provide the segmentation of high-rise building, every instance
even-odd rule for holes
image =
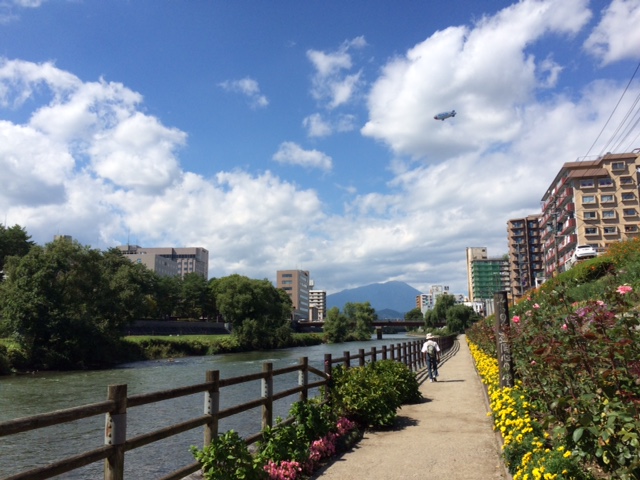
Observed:
[[[310,280],[308,271],[296,270],[282,270],[277,272],[277,280],[276,287],[282,289],[289,294],[293,305],[293,319],[305,321],[309,319],[309,306]]]
[[[439,296],[445,294],[449,294],[449,286],[439,285],[431,285],[429,289],[429,293],[421,294],[416,296],[416,308],[419,308],[423,315],[426,311],[433,310]],[[456,296],[457,301],[459,296]]]
[[[126,245],[116,247],[132,261],[139,261],[155,271],[158,264],[168,272],[174,267],[170,263],[152,259],[152,256],[172,261],[176,264],[176,274],[182,277],[189,273],[198,273],[208,280],[208,252],[205,248],[197,247],[175,248],[170,247],[164,248],[144,248],[137,245]]]
[[[637,237],[639,233],[639,220],[640,202],[638,196],[638,168],[640,168],[640,148],[629,153],[607,154],[592,160],[585,160],[565,163],[560,170],[542,198],[542,214],[540,219],[541,237],[545,276],[549,277],[559,272],[564,271],[577,245],[589,245],[602,252],[613,243]]]
[[[326,318],[326,295],[327,295],[325,290],[309,290],[310,321],[324,321]]]
[[[487,247],[468,247],[466,250],[466,260],[468,283],[468,287],[469,301],[474,302],[473,280],[472,275],[472,261],[480,259],[487,259]]]
[[[510,282],[509,289],[514,299],[522,297],[524,293],[531,288],[537,286],[537,282],[544,276],[544,267],[543,254],[541,246],[539,220],[541,215],[537,214],[522,218],[512,219],[507,222],[507,227],[509,251],[509,274]]]
[[[508,289],[509,285],[509,262],[506,254],[503,258],[494,258],[476,259],[472,261],[471,266],[472,288],[474,301],[483,300],[483,301],[492,300],[494,293]]]

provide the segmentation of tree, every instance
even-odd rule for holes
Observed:
[[[345,341],[349,332],[349,328],[348,321],[345,315],[341,314],[338,307],[332,307],[327,313],[323,328],[325,340],[330,343],[341,343]]]
[[[181,289],[182,279],[178,276],[159,276],[154,283],[154,294],[155,306],[154,317],[166,319],[177,313],[181,297]],[[208,296],[211,297],[213,295],[208,290]]]
[[[444,294],[438,296],[433,310],[427,311],[425,314],[425,324],[426,328],[434,328],[438,326],[442,326],[446,324],[447,310],[455,304],[455,297],[452,295]]]
[[[404,319],[406,321],[420,321],[424,319],[421,310],[418,308],[414,308],[405,314]]]
[[[144,266],[131,263],[118,252],[110,251],[105,254],[70,241],[58,240],[43,247],[35,246],[22,258],[12,257],[7,264],[7,280],[0,285],[0,308],[10,331],[26,354],[32,368],[80,368],[108,363],[113,342],[121,337],[123,326],[148,311],[152,274]]]
[[[471,307],[464,305],[457,304],[449,308],[446,313],[447,328],[450,333],[461,333],[481,317]]]
[[[179,316],[185,318],[193,318],[197,319],[212,314],[213,295],[209,288],[207,280],[200,274],[193,272],[185,275],[181,283],[181,297],[178,309]]]
[[[244,276],[236,274],[218,279],[210,284],[215,300],[215,304],[220,314],[224,317],[225,321],[232,324],[234,333],[242,345],[249,346],[253,348],[271,348],[283,345],[290,339],[291,333],[290,321],[292,308],[291,300],[285,292],[274,287],[270,280],[254,280]]]
[[[348,322],[350,330],[350,336],[356,340],[370,340],[373,327],[373,322],[377,320],[377,315],[369,302],[361,303],[345,303],[344,312]]]
[[[17,256],[22,257],[28,253],[31,247],[36,244],[30,240],[31,237],[27,234],[24,228],[16,225],[7,229],[4,225],[0,225],[0,280],[1,282],[3,277],[1,274],[4,270],[5,259],[10,256]]]

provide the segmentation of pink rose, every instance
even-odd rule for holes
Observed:
[[[536,361],[534,360],[532,360],[531,363],[532,366],[535,366],[536,365]]]
[[[535,309],[539,309],[540,307],[540,305],[536,303],[533,305],[534,310]]]
[[[520,317],[518,316],[513,316],[512,321],[515,323],[519,323],[520,321]]]
[[[567,323],[563,324],[561,328],[562,328],[562,330],[566,331],[568,329],[568,325],[566,324]]]
[[[622,295],[624,295],[628,293],[633,291],[632,287],[628,285],[622,285],[617,288],[617,292],[621,294]]]

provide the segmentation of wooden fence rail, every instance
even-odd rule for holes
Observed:
[[[403,363],[415,371],[424,367],[424,359],[420,352],[423,340],[414,340],[405,343],[378,348],[374,347],[368,352],[361,348],[356,356],[345,350],[341,358],[332,358],[331,354],[325,354],[323,371],[310,366],[306,357],[301,358],[297,365],[274,370],[272,363],[264,362],[262,372],[221,380],[219,371],[207,371],[205,383],[149,393],[127,396],[127,385],[112,385],[108,387],[108,397],[105,401],[8,421],[0,423],[0,437],[7,436],[69,422],[97,415],[105,414],[104,446],[44,466],[19,473],[0,480],[39,480],[46,479],[72,471],[98,461],[104,460],[104,480],[123,480],[125,452],[144,446],[198,427],[204,427],[204,445],[208,445],[218,434],[218,424],[220,420],[257,407],[262,407],[262,429],[273,424],[274,417],[273,406],[274,401],[298,394],[301,401],[307,400],[310,392],[319,387],[329,388],[327,381],[335,364],[341,364],[348,368],[356,365],[363,366],[368,362],[389,359]],[[127,439],[127,409],[198,393],[205,393],[204,415]],[[225,387],[257,380],[261,380],[261,394],[259,398],[225,409],[220,409],[220,390]],[[273,377],[298,372],[298,386],[279,392],[273,392]],[[165,476],[160,480],[178,480],[199,470],[199,463],[194,463]],[[445,351],[452,347],[455,337],[438,337],[441,350]],[[262,433],[258,432],[244,439],[250,444],[260,440]],[[317,381],[309,382],[309,373],[319,377]]]

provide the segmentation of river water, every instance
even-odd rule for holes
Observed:
[[[353,357],[363,347],[368,353],[372,347],[402,343],[412,339],[403,335],[388,335],[382,340],[294,348],[263,352],[253,352],[131,363],[109,370],[74,372],[47,372],[11,377],[0,377],[0,422],[106,400],[108,385],[128,384],[128,396],[203,383],[207,370],[219,370],[221,379],[260,372],[264,362],[272,362],[275,369],[297,364],[301,357],[308,357],[310,365],[323,371],[324,353],[331,353],[336,359],[348,350]],[[7,437],[0,437],[0,478],[43,465],[102,446],[104,431],[104,414],[90,418]],[[203,428],[199,428],[128,452],[125,456],[125,479],[148,479],[159,478],[193,462],[194,458],[189,451],[189,445],[203,446]],[[127,437],[129,438],[188,420],[202,415],[204,406],[203,393],[128,409],[127,418]],[[222,409],[259,398],[261,390],[261,381],[255,381],[221,389],[220,405]],[[261,409],[258,408],[220,421],[219,431],[234,429],[244,437],[260,431]],[[99,462],[55,478],[69,479],[102,479],[103,462]],[[297,386],[297,373],[274,377],[274,392]],[[297,400],[297,394],[274,404],[275,415],[286,417],[291,403]],[[317,378],[310,374],[310,382]]]

